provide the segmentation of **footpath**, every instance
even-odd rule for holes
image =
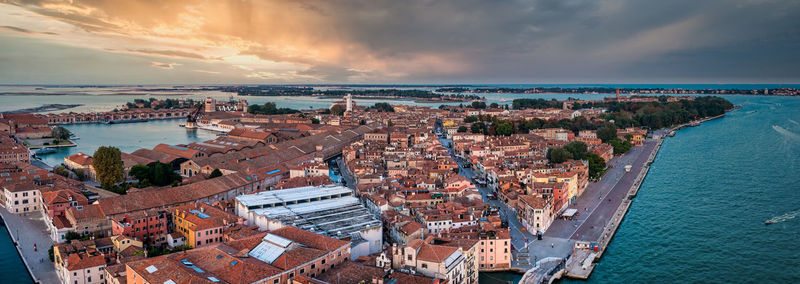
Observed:
[[[53,262],[50,261],[48,251],[52,243],[41,212],[29,212],[27,216],[14,214],[9,212],[4,208],[0,206],[0,215],[3,219],[18,252],[22,257],[23,262],[35,283],[61,283],[56,271]],[[36,243],[36,249],[33,248]]]

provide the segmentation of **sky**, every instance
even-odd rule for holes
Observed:
[[[0,84],[339,84],[612,83],[800,83],[800,1],[792,0],[517,0],[346,0],[242,0],[116,1],[0,0]]]

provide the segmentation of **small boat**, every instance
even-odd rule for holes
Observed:
[[[765,225],[769,225],[775,223],[775,221],[771,219],[766,221],[765,220]]]
[[[73,134],[72,134],[69,136],[69,140],[79,140],[80,138],[80,137]]]

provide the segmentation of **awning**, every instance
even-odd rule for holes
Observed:
[[[572,217],[577,213],[577,209],[573,209],[569,208],[571,209],[566,209],[562,215],[562,216],[567,217]]]

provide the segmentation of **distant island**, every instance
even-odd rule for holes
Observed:
[[[454,102],[467,102],[485,100],[481,96],[465,94],[443,94],[427,90],[411,89],[355,89],[319,90],[312,87],[304,86],[224,86],[219,88],[220,91],[236,93],[241,96],[312,96],[326,98],[340,98],[350,93],[354,98],[373,99],[414,99],[418,102],[423,103]]]
[[[9,111],[1,112],[4,113],[36,113],[41,112],[54,111],[68,109],[80,106],[83,104],[46,104],[38,107],[20,109]]]
[[[612,94],[618,91],[621,94],[693,94],[716,95],[734,94],[739,95],[765,95],[788,96],[796,96],[800,95],[800,89],[785,87],[771,89],[767,88],[761,89],[713,89],[715,88],[701,89],[667,88],[623,88],[601,87],[544,87],[522,88],[510,88],[506,87],[488,88],[479,87],[475,88],[461,87],[443,87],[435,90],[439,93],[523,93],[529,94],[544,93],[594,94]]]

